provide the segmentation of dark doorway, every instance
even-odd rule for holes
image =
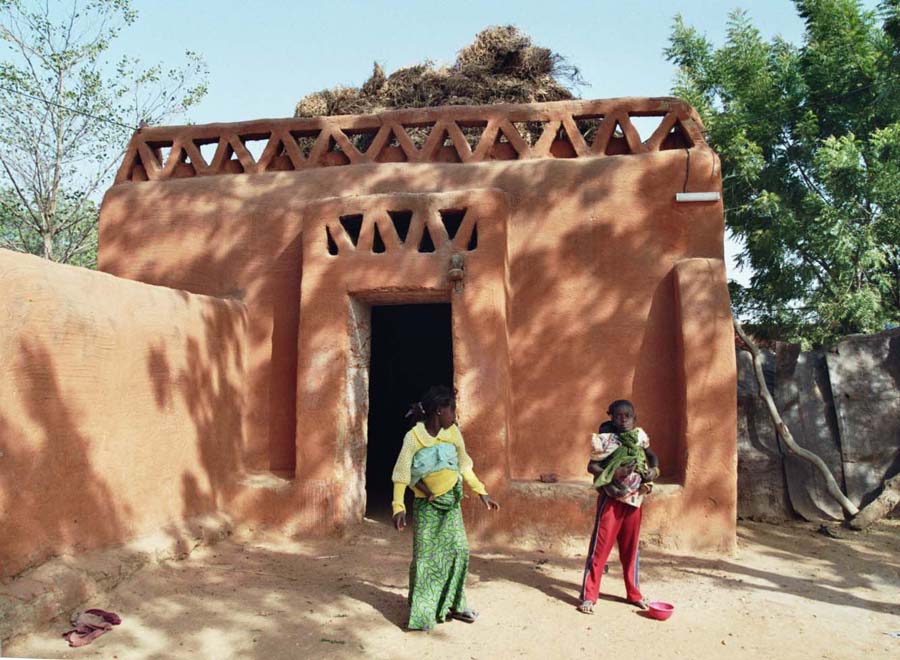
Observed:
[[[373,306],[371,322],[371,353],[369,393],[368,439],[366,473],[366,517],[389,520],[391,513],[392,485],[390,477],[405,434],[413,423],[405,417],[411,403],[419,400],[429,385],[453,385],[453,366],[450,304],[417,304],[409,305]]]

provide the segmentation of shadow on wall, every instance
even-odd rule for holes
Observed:
[[[22,340],[11,373],[19,395],[17,401],[2,401],[0,411],[0,516],[4,532],[0,543],[0,579],[5,579],[62,551],[104,546],[121,542],[127,535],[127,525],[120,520],[131,512],[117,500],[117,495],[108,485],[106,476],[95,471],[92,461],[92,439],[81,430],[82,412],[67,394],[50,353],[39,342]],[[127,461],[127,451],[120,449],[122,462]],[[81,376],[90,378],[88,370]],[[23,443],[27,437],[34,442]]]
[[[444,191],[491,187],[509,191],[511,201],[510,276],[512,281],[511,346],[515,441],[511,446],[514,476],[534,479],[540,472],[555,471],[566,477],[583,476],[586,438],[598,425],[610,400],[624,396],[635,398],[642,421],[662,454],[664,471],[677,481],[682,451],[675,443],[679,430],[675,339],[670,328],[673,317],[671,268],[685,256],[722,257],[721,208],[715,204],[678,208],[672,200],[684,181],[686,155],[680,150],[637,156],[478,165],[390,165],[347,167],[336,178],[329,170],[217,177],[121,185],[112,189],[104,202],[100,262],[102,269],[126,277],[207,294],[238,297],[249,307],[247,356],[248,424],[242,454],[249,470],[293,470],[299,286],[301,267],[300,238],[303,207],[313,200],[329,196]],[[692,181],[717,180],[712,161],[692,157]],[[331,391],[345,375],[324,364],[318,391]],[[284,508],[264,514],[271,523],[286,519],[291,513]],[[197,408],[192,415],[199,429],[213,423]],[[477,438],[471,438],[472,452],[482,466],[492,457],[479,455]],[[316,310],[316,295],[303,300],[304,309]],[[201,246],[196,252],[183,250],[185,244]],[[560,432],[572,437],[559,443]]]
[[[223,306],[204,310],[202,339],[187,337],[176,368],[170,366],[165,343],[150,347],[146,357],[147,373],[153,387],[161,415],[177,398],[188,412],[193,426],[192,444],[196,449],[201,472],[199,477],[191,470],[185,470],[181,477],[182,517],[187,518],[225,508],[238,489],[238,480],[242,472],[243,407],[245,395],[241,383],[235,379],[235,374],[244,374],[245,313],[237,322],[231,309]]]
[[[0,382],[0,502],[4,532],[0,539],[1,577],[8,577],[58,554],[114,545],[162,529],[182,543],[182,519],[223,509],[234,492],[241,464],[246,309],[241,303],[208,298],[117,279],[101,273],[49,263],[34,257],[0,252],[0,276],[8,286],[0,335],[0,348],[10,356],[7,378]]]

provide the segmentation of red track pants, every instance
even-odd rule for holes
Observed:
[[[623,569],[627,600],[631,602],[641,601],[642,597],[639,587],[639,553],[638,548],[642,513],[641,508],[634,507],[609,497],[602,493],[598,497],[596,518],[585,569],[581,597],[583,601],[596,602],[599,596],[601,577],[614,543],[618,542],[619,554]]]

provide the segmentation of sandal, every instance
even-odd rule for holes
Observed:
[[[594,614],[594,603],[588,600],[584,600],[577,608],[579,612],[587,614]]]
[[[465,610],[457,611],[451,611],[449,614],[450,618],[468,623],[474,623],[478,619],[479,613],[470,609]]]

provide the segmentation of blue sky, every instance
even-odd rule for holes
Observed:
[[[803,26],[790,0],[683,0],[672,2],[653,0],[547,2],[549,0],[420,2],[392,0],[309,2],[305,0],[134,0],[139,20],[123,32],[115,50],[139,56],[145,63],[178,63],[185,48],[201,53],[210,67],[209,94],[187,117],[197,123],[291,116],[296,101],[307,93],[336,85],[359,85],[368,77],[374,60],[388,71],[427,59],[449,64],[478,31],[489,25],[515,24],[540,44],[563,55],[580,68],[586,84],[579,92],[583,98],[668,95],[676,69],[662,56],[676,12],[716,43],[722,42],[731,10],[745,8],[766,37],[778,35],[799,43]],[[738,248],[730,240],[726,250],[732,255]],[[864,6],[873,8],[878,0],[865,0]],[[746,275],[732,271],[732,276],[744,281]]]

